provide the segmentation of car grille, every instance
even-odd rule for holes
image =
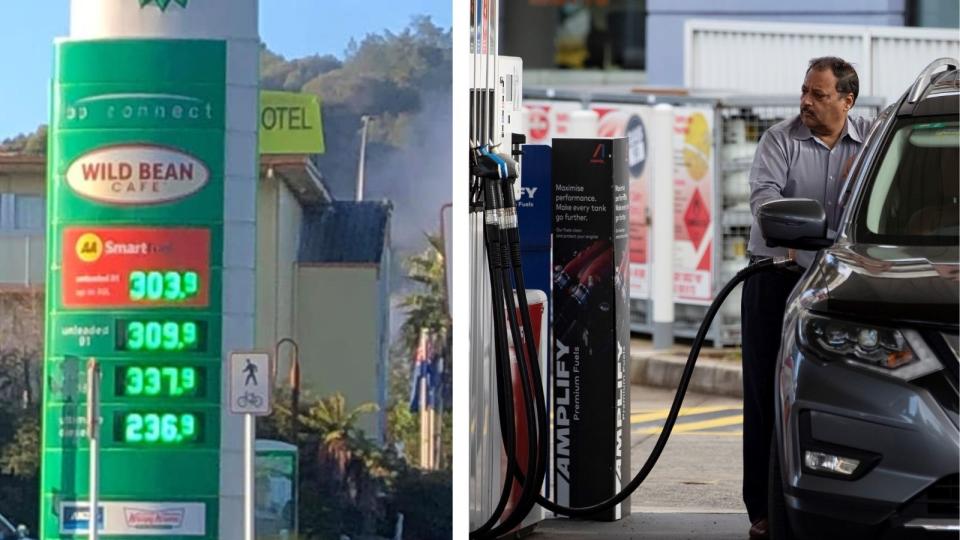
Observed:
[[[960,485],[960,475],[953,475],[942,479],[937,482],[924,493],[923,497],[927,506],[927,511],[931,516],[960,517]]]
[[[947,518],[956,519],[960,518],[960,475],[955,474],[940,479],[911,501],[901,512],[901,516],[906,520],[918,518]]]

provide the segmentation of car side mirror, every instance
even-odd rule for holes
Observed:
[[[801,199],[778,199],[762,204],[759,208],[757,217],[762,234],[768,247],[784,247],[794,249],[815,251],[829,246],[833,243],[827,236],[826,214],[820,202],[812,199]]]

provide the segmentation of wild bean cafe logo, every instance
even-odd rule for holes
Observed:
[[[179,150],[163,146],[144,144],[122,144],[97,148],[80,156],[69,165],[66,174],[66,180],[71,189],[81,196],[98,202],[123,205],[149,205],[169,202],[184,198],[200,190],[209,181],[209,170],[199,159]]]
[[[161,11],[165,11],[167,7],[171,4],[171,2],[178,4],[183,8],[186,8],[189,0],[139,0],[140,6],[142,8],[145,6],[152,4],[156,4],[160,9]]]

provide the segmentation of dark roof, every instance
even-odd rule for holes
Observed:
[[[385,247],[393,204],[386,201],[335,201],[328,204],[317,205],[304,208],[298,261],[304,263],[379,263]]]

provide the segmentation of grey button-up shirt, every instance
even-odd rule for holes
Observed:
[[[755,154],[749,176],[751,190],[750,205],[754,220],[751,228],[748,250],[754,256],[787,256],[786,248],[768,248],[763,238],[756,217],[759,206],[767,201],[782,198],[808,198],[820,201],[826,212],[829,229],[836,230],[840,215],[838,200],[843,180],[840,175],[847,160],[859,151],[868,132],[871,121],[863,118],[848,117],[839,139],[831,149],[817,137],[802,123],[799,115],[770,127],[762,136]],[[801,265],[808,267],[813,259],[813,252],[798,252],[797,259]]]

